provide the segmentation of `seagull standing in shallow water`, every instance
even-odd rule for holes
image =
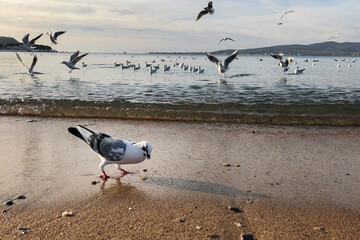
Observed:
[[[50,39],[53,45],[54,43],[55,45],[58,44],[57,39],[57,37],[65,33],[67,31],[59,31],[54,33],[54,34],[53,36],[51,31],[47,32],[47,33],[50,37]]]
[[[207,14],[212,15],[214,12],[214,8],[213,10],[212,3],[213,5],[212,1],[209,1],[208,4],[208,6],[204,8],[205,9],[201,11],[197,16],[195,20],[196,21],[197,21],[203,16]]]
[[[70,62],[64,61],[60,63],[64,64],[71,69],[69,72],[70,73],[75,69],[80,69],[78,68],[74,65],[89,53],[84,54],[79,56],[79,51],[78,51],[74,53],[73,53],[70,58]]]
[[[28,71],[28,75],[29,73],[32,77],[34,74],[33,69],[34,71],[34,66],[35,66],[37,62],[37,58],[36,54],[33,58],[32,64],[31,64],[30,68],[26,66],[22,59],[18,53],[16,53],[16,55],[20,62],[27,68]]]
[[[93,151],[97,153],[101,160],[99,167],[103,174],[100,177],[104,179],[110,178],[104,171],[104,167],[109,164],[116,164],[117,169],[121,171],[124,175],[130,173],[121,168],[121,164],[134,164],[142,162],[146,159],[150,159],[152,150],[153,148],[149,142],[143,141],[137,143],[116,138],[114,138],[106,134],[94,131],[82,126],[78,125],[76,128],[74,127],[67,128],[69,132],[87,143]]]
[[[225,73],[228,69],[229,65],[236,57],[238,53],[238,51],[236,50],[229,56],[224,60],[224,65],[222,65],[222,63],[217,58],[212,55],[208,53],[206,53],[209,60],[217,65],[219,73]]]

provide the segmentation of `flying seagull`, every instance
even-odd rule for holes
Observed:
[[[288,11],[286,12],[281,16],[280,20],[287,14],[292,13],[295,11]]]
[[[341,34],[339,33],[335,34],[337,35],[332,36],[329,38],[327,39],[329,40],[334,39],[332,38],[337,39],[337,37]]]
[[[219,44],[223,41],[228,41],[226,40],[234,41],[236,41],[231,38],[227,37],[224,38],[223,38],[217,43]]]
[[[50,31],[46,33],[50,36],[51,43],[52,42],[54,44],[58,44],[57,39],[57,37],[65,33],[67,31],[59,31],[54,33],[54,34],[53,36],[51,31]]]
[[[283,71],[287,71],[288,70],[288,66],[293,60],[294,62],[294,58],[291,58],[289,57],[284,60],[286,61],[282,61],[283,57],[283,55],[277,54],[270,54],[271,56],[279,61],[279,65],[280,65]]]
[[[42,33],[36,37],[34,38],[30,41],[29,40],[29,33],[25,35],[22,40],[22,44],[21,47],[27,51],[32,52],[33,52],[32,45],[34,45],[36,40],[37,40],[44,34]]]
[[[228,69],[229,65],[236,57],[238,53],[238,51],[236,50],[229,56],[224,60],[224,65],[222,65],[222,64],[218,59],[207,52],[206,54],[210,61],[216,64],[220,73],[225,73]]]
[[[212,6],[212,1],[209,1],[208,4],[208,6],[204,8],[205,9],[201,11],[197,16],[195,20],[196,21],[197,21],[203,16],[207,14],[212,15],[214,12],[215,11]]]
[[[28,75],[29,73],[32,77],[34,73],[34,71],[33,73],[34,67],[35,66],[37,62],[37,58],[36,54],[33,58],[32,64],[31,64],[30,68],[26,66],[22,59],[18,53],[16,53],[16,55],[20,62],[27,68],[28,72]]]
[[[137,143],[129,141],[118,139],[120,138],[114,138],[106,134],[94,131],[80,125],[76,127],[71,127],[67,130],[72,134],[86,142],[94,152],[98,154],[101,160],[99,167],[103,174],[100,177],[104,179],[110,178],[104,171],[104,167],[109,164],[116,164],[117,169],[121,171],[124,175],[130,173],[121,168],[121,165],[126,164],[133,164],[143,162],[146,158],[150,159],[152,150],[152,146],[149,142],[143,141]]]
[[[69,72],[70,73],[75,69],[80,69],[78,68],[74,65],[89,53],[86,53],[82,55],[79,56],[79,51],[78,51],[74,53],[73,53],[70,58],[70,61],[64,61],[60,63],[64,64],[71,69]]]

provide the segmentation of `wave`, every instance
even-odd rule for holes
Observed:
[[[355,125],[360,126],[360,104],[270,104],[258,103],[250,104],[228,103],[211,104],[197,103],[164,104],[156,103],[136,103],[125,100],[103,101],[63,100],[53,99],[24,99],[15,98],[11,99],[0,99],[0,115],[8,115],[50,117],[94,118],[103,118],[164,120],[187,121],[214,121],[248,123],[281,124],[339,125]]]

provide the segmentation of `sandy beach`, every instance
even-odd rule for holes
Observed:
[[[0,141],[0,197],[3,203],[15,198],[12,206],[1,204],[0,239],[216,239],[241,239],[241,233],[252,234],[255,239],[360,239],[360,135],[360,127],[288,126],[224,123],[152,121],[140,121],[100,119],[4,117],[0,118],[0,130],[2,134]],[[124,165],[123,168],[132,173],[123,177],[112,165],[104,168],[111,178],[106,181],[100,179],[99,158],[85,143],[68,133],[67,128],[81,124],[110,135],[133,141],[148,140],[154,147],[151,159],[136,165]],[[64,211],[72,212],[74,216],[61,216]],[[236,207],[239,211],[229,211],[229,206]],[[22,194],[26,199],[15,199]]]

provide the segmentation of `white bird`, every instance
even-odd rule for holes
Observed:
[[[327,39],[329,40],[334,39],[332,38],[337,39],[337,37],[341,34],[339,33],[335,34],[337,35],[332,36],[329,38]]]
[[[140,70],[140,65],[139,63],[136,67],[134,64],[133,69],[134,67],[134,71],[139,70]]]
[[[35,66],[37,62],[37,58],[36,54],[33,58],[32,64],[31,64],[30,68],[25,65],[25,64],[18,53],[16,53],[16,55],[20,62],[27,68],[28,72],[28,75],[29,73],[32,77],[34,73],[34,71],[33,73],[34,67]]]
[[[214,10],[212,6],[212,1],[209,1],[208,4],[208,6],[204,8],[205,9],[201,11],[197,16],[195,20],[196,21],[197,21],[203,16],[207,14],[212,15],[214,12]]]
[[[285,12],[281,17],[280,20],[287,14],[295,12],[296,11],[289,11]]]
[[[124,175],[130,173],[121,168],[121,165],[126,164],[134,164],[142,162],[146,159],[150,159],[152,150],[152,146],[149,142],[143,141],[137,143],[135,142],[124,140],[118,138],[114,138],[106,134],[94,131],[80,125],[76,127],[69,127],[68,130],[70,133],[81,139],[87,143],[93,151],[97,153],[101,160],[99,167],[103,174],[100,177],[104,179],[110,178],[104,171],[104,167],[109,164],[116,164],[117,169],[121,171]]]
[[[337,64],[337,68],[340,68],[340,64]]]
[[[297,66],[294,72],[294,74],[302,74],[305,69],[299,69],[299,67]]]
[[[37,40],[44,34],[42,33],[36,37],[34,38],[30,41],[29,40],[29,33],[25,35],[22,40],[22,44],[21,47],[27,51],[32,52],[33,52],[32,44],[33,46]]]
[[[226,40],[234,41],[236,40],[232,40],[234,39],[227,37],[225,37],[221,39],[218,43],[219,44],[223,41],[228,41]]]
[[[50,31],[46,33],[50,36],[51,43],[52,42],[54,44],[58,44],[57,39],[57,37],[65,33],[67,31],[59,31],[54,33],[54,34],[53,36],[51,31]]]
[[[219,73],[225,73],[228,69],[229,65],[236,57],[238,53],[238,51],[236,50],[224,60],[224,65],[222,65],[222,64],[218,59],[207,52],[207,56],[211,62],[215,63],[217,65]]]
[[[80,51],[77,51],[71,55],[70,60],[71,61],[64,61],[60,63],[64,64],[71,69],[69,72],[70,73],[73,71],[71,70],[80,69],[75,66],[77,62],[81,60],[81,59],[87,55],[89,54],[87,53],[86,53],[82,55],[79,56]]]
[[[278,60],[279,64],[282,68],[283,71],[288,71],[284,69],[288,68],[289,63],[293,62],[294,60],[294,58],[289,58],[291,57],[286,58],[285,61],[282,61],[283,57],[283,54],[270,54],[272,57]]]

